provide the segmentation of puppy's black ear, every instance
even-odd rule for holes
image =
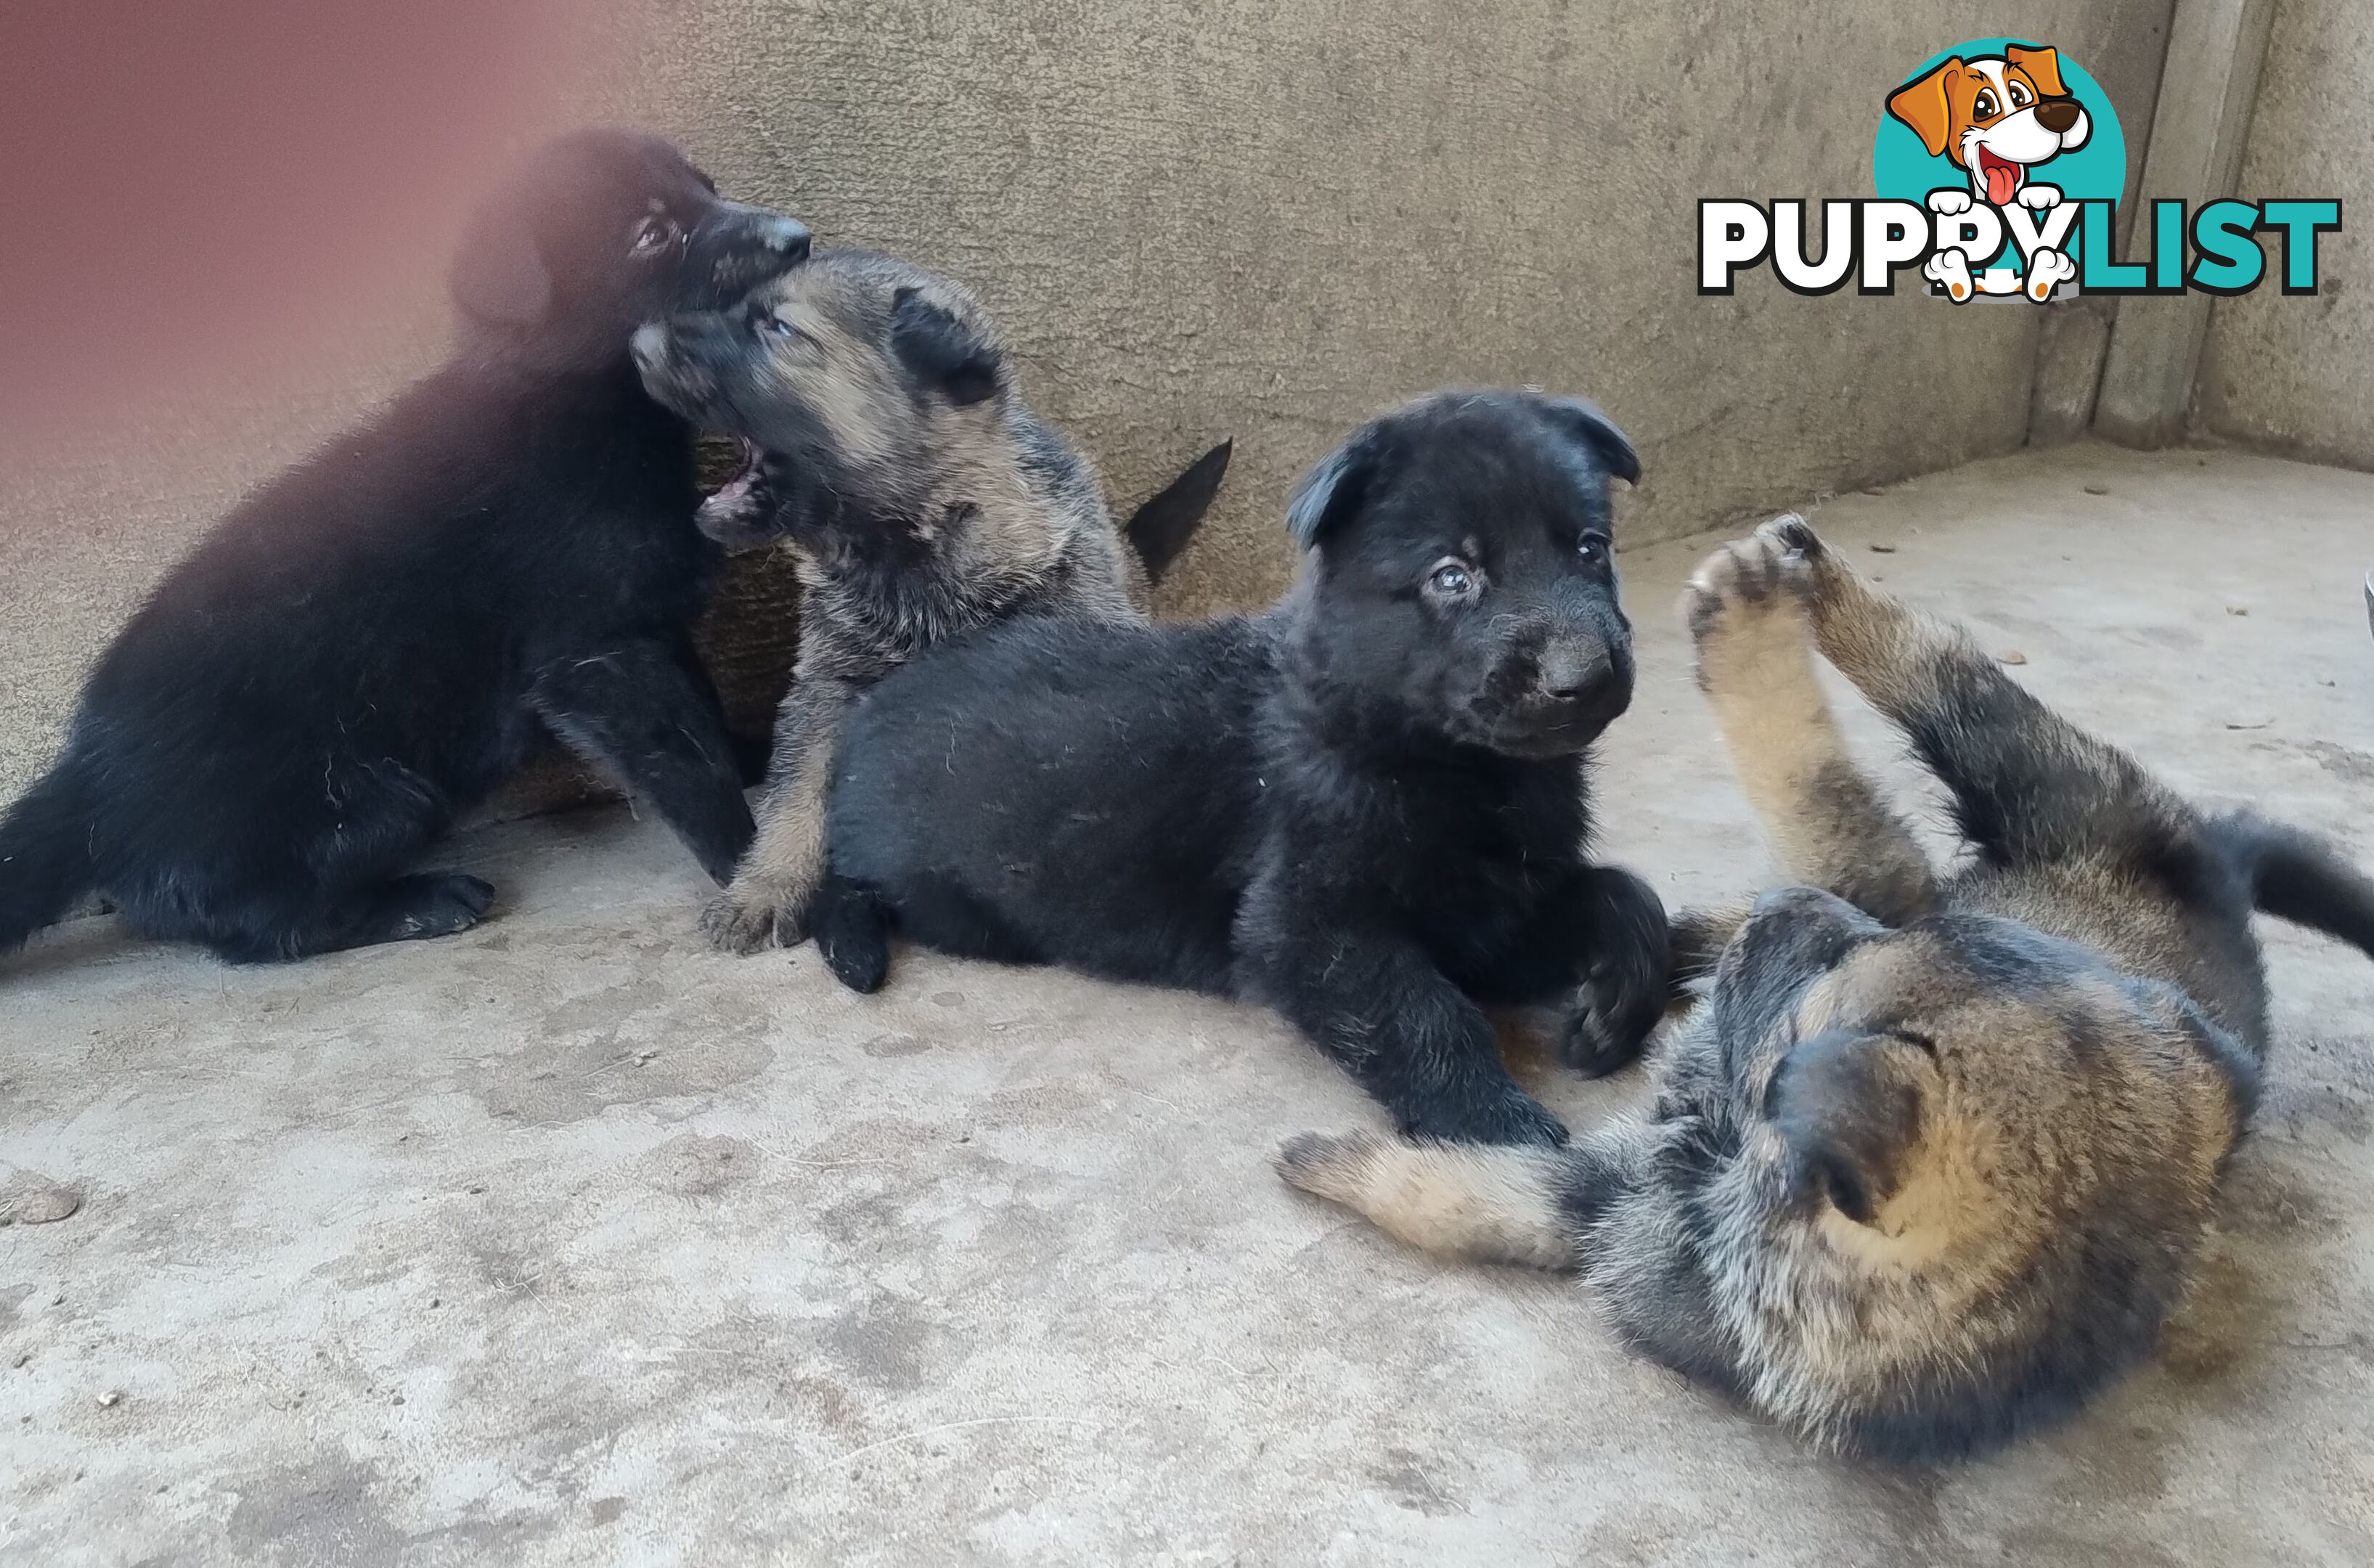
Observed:
[[[1906,1176],[1921,1130],[1923,1071],[1910,1059],[1921,1048],[1893,1037],[1834,1030],[1799,1043],[1781,1064],[1770,1089],[1773,1125],[1800,1161],[1800,1176],[1851,1220],[1867,1225]]]
[[[475,320],[494,325],[527,326],[542,319],[551,303],[553,281],[538,248],[531,224],[524,215],[499,200],[482,206],[472,218],[449,272],[450,293],[461,310]]]
[[[1637,486],[1642,470],[1636,451],[1622,431],[1594,404],[1581,398],[1565,397],[1545,400],[1545,409],[1554,420],[1592,449],[1611,474]]]
[[[1320,462],[1301,481],[1288,502],[1286,520],[1288,532],[1298,548],[1310,549],[1345,519],[1358,509],[1372,488],[1381,454],[1381,439],[1374,426],[1362,429]]]
[[[1002,357],[998,349],[959,321],[951,311],[927,299],[914,287],[900,287],[895,297],[889,330],[891,349],[903,365],[926,383],[941,389],[956,404],[978,404],[996,392]]]

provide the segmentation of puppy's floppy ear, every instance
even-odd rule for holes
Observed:
[[[1947,150],[1950,140],[1951,111],[1947,94],[1948,83],[1963,70],[1964,63],[1958,55],[1946,60],[1920,77],[1898,88],[1886,99],[1887,111],[1920,135],[1929,154],[1933,157]]]
[[[543,317],[552,302],[553,281],[538,248],[530,219],[513,205],[499,199],[482,205],[472,216],[449,272],[449,290],[461,310],[481,322],[515,327],[532,325]]]
[[[1325,534],[1360,507],[1373,484],[1381,441],[1374,426],[1360,430],[1323,460],[1302,479],[1288,502],[1286,517],[1287,532],[1298,548],[1308,549],[1319,544]]]
[[[1849,1219],[1867,1225],[1904,1180],[1921,1129],[1923,1077],[1933,1071],[1918,1047],[1891,1036],[1833,1029],[1800,1043],[1791,1050],[1772,1082],[1769,1105],[1772,1123],[1800,1162],[1800,1174]]]
[[[915,376],[943,391],[956,404],[966,406],[989,398],[997,389],[1002,357],[996,347],[958,320],[953,312],[923,297],[920,290],[908,286],[896,291],[888,337],[893,353]]]
[[[1637,452],[1624,433],[1594,404],[1581,398],[1563,397],[1545,400],[1544,406],[1553,420],[1591,449],[1610,474],[1637,487],[1642,472]]]
[[[2048,46],[2032,46],[2014,42],[2005,45],[2005,55],[2008,63],[2024,70],[2037,87],[2039,97],[2057,98],[2069,96],[2063,85],[2059,67],[2057,49]]]

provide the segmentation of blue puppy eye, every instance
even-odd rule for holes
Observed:
[[[1464,594],[1472,589],[1474,582],[1471,573],[1464,568],[1455,565],[1444,565],[1432,573],[1428,582],[1437,591],[1449,595]]]
[[[770,312],[758,316],[756,324],[760,332],[769,335],[788,339],[797,336],[797,331],[791,322]]]

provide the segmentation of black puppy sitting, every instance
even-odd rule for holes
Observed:
[[[1306,480],[1289,509],[1288,528],[1308,552],[1298,587],[1271,613],[1187,626],[1023,622],[994,628],[892,674],[858,701],[836,778],[817,936],[837,975],[864,990],[883,977],[887,927],[959,954],[1065,965],[1098,975],[1241,995],[1277,1007],[1416,1132],[1488,1141],[1562,1141],[1564,1128],[1507,1075],[1481,1004],[1522,1005],[1574,996],[1563,1053],[1582,1070],[1604,1072],[1635,1056],[1664,1000],[1668,934],[1660,901],[1637,877],[1588,862],[1587,748],[1630,701],[1633,666],[1611,557],[1609,474],[1637,482],[1638,460],[1623,435],[1587,403],[1486,391],[1437,394],[1366,426]]]
[[[142,934],[201,942],[231,962],[275,960],[466,929],[487,910],[492,889],[476,877],[405,870],[460,810],[488,794],[546,730],[610,771],[672,825],[714,879],[726,879],[753,831],[717,696],[692,655],[688,631],[717,551],[698,533],[689,428],[646,396],[628,350],[633,328],[679,298],[688,273],[731,297],[806,256],[808,232],[792,218],[720,199],[709,180],[663,140],[599,130],[556,140],[473,219],[451,278],[465,328],[454,357],[373,419],[246,498],[167,579],[100,658],[86,684],[63,755],[0,824],[0,951],[15,946],[90,889],[104,891]]]

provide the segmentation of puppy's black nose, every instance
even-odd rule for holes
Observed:
[[[758,225],[757,243],[779,256],[785,264],[796,264],[806,260],[811,251],[812,238],[809,229],[796,219],[782,215],[770,214]]]
[[[1540,664],[1539,685],[1545,695],[1562,701],[1582,696],[1605,682],[1614,671],[1611,659],[1604,648],[1578,641],[1553,642],[1543,653]]]
[[[2065,133],[2074,125],[2081,112],[2079,105],[2072,99],[2049,99],[2039,101],[2035,111],[2038,122],[2046,129],[2058,135]]]

